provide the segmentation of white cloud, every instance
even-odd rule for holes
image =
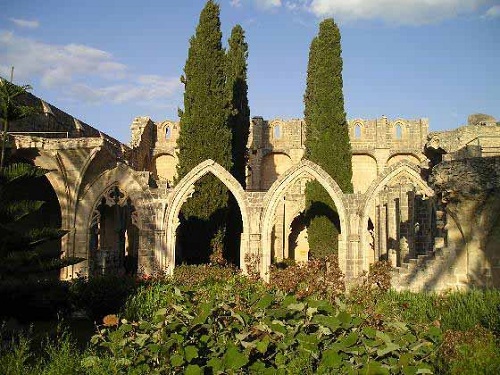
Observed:
[[[415,25],[435,22],[462,14],[470,13],[476,11],[480,6],[493,2],[490,0],[310,0],[306,1],[302,0],[289,0],[289,8],[295,4],[304,7],[310,12],[320,18],[327,17],[334,17],[340,20],[358,20],[379,19],[390,23],[401,24],[411,24]]]
[[[18,36],[11,32],[0,32],[0,55],[2,59],[0,66],[0,75],[7,76],[11,66],[15,67],[16,82],[25,82],[39,79],[41,86],[45,88],[56,88],[69,97],[78,100],[93,102],[105,102],[122,103],[142,100],[150,100],[171,97],[180,91],[181,85],[178,78],[166,78],[154,75],[135,75],[123,64],[115,60],[111,54],[105,51],[84,45],[77,44],[59,45],[49,44]],[[104,86],[97,87],[91,83],[95,81],[104,82]]]
[[[241,0],[230,0],[230,2],[229,2],[232,7],[240,7],[241,5]]]
[[[84,83],[77,83],[71,87],[71,94],[88,102],[99,102],[105,100],[115,103],[140,102],[149,101],[161,98],[168,98],[177,93],[182,86],[178,78],[166,78],[154,75],[141,75],[129,82],[120,83],[102,87],[92,87]]]
[[[500,5],[496,5],[491,7],[490,7],[483,16],[483,18],[496,18],[500,17]]]
[[[14,18],[10,18],[9,20],[15,24],[17,26],[23,28],[38,28],[39,26],[39,21],[35,20],[29,20]]]
[[[277,8],[281,7],[282,4],[281,0],[255,0],[255,2],[259,8],[265,9],[266,10],[270,9]]]

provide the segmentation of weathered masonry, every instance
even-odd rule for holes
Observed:
[[[304,159],[305,126],[302,120],[265,120],[259,117],[253,118],[248,146],[247,187],[246,191],[229,172],[212,160],[203,161],[174,186],[177,162],[176,145],[180,124],[171,121],[155,122],[147,117],[136,118],[132,124],[132,141],[127,146],[31,95],[27,95],[26,101],[41,108],[44,113],[17,123],[11,136],[14,156],[50,170],[46,177],[54,193],[53,215],[60,218],[61,226],[70,232],[62,240],[61,247],[66,255],[82,257],[87,260],[64,270],[63,278],[112,272],[136,272],[173,271],[179,251],[177,239],[180,208],[189,198],[197,181],[209,172],[221,180],[235,198],[241,213],[240,267],[245,271],[247,257],[257,260],[262,277],[266,278],[272,261],[290,258],[300,261],[308,260],[307,229],[299,220],[304,210],[304,191],[307,180],[317,180],[334,201],[338,216],[338,254],[340,266],[348,279],[359,275],[378,259],[390,259],[394,267],[393,286],[399,288],[438,290],[473,285],[500,286],[500,280],[500,161],[500,128],[495,119],[484,115],[471,116],[468,125],[449,132],[429,133],[427,119],[412,120],[380,118],[373,120],[354,119],[348,122],[353,156],[352,160],[354,194],[344,194],[334,180],[319,166]],[[467,194],[452,193],[465,181],[472,181]],[[482,202],[480,214],[482,225],[476,226],[478,202]],[[487,168],[488,176],[477,172]]]

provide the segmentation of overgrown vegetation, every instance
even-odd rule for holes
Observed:
[[[325,294],[325,287],[309,275],[318,274],[323,281],[328,280],[325,271],[333,262],[328,265],[314,261],[308,265],[292,265],[273,271],[275,275],[270,284],[249,279],[233,268],[210,265],[177,267],[173,277],[160,276],[136,280],[125,305],[118,301],[113,312],[105,316],[86,350],[77,349],[67,334],[59,334],[41,346],[23,338],[3,342],[0,355],[0,372],[7,374],[60,374],[241,373],[278,373],[289,374],[344,373],[405,374],[428,373],[456,374],[471,373],[497,373],[500,369],[500,357],[497,344],[500,300],[500,291],[477,291],[465,293],[434,294],[398,293],[387,290],[387,272],[389,265],[385,262],[378,262],[350,293]],[[77,281],[78,288],[72,288],[76,294],[86,282],[86,296],[97,295],[96,301],[102,301],[100,289],[114,286],[118,278],[106,276],[92,284],[83,279]],[[342,289],[341,274],[329,275],[332,281],[338,276],[338,287]],[[286,276],[295,277],[297,282],[285,283]]]
[[[333,19],[326,19],[320,23],[318,35],[313,39],[310,47],[306,91],[304,96],[306,129],[307,133],[305,144],[306,148],[306,158],[321,166],[337,183],[344,193],[352,192],[352,177],[351,154],[346,117],[344,105],[342,71],[343,65],[341,54],[340,33],[338,28]],[[332,250],[336,251],[338,244],[337,238],[340,230],[335,205],[330,196],[318,182],[312,181],[307,184],[306,193],[306,220],[308,227],[308,238],[311,254],[316,257],[320,257],[330,254]]]

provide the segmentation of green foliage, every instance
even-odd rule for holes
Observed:
[[[77,349],[68,333],[63,333],[54,340],[47,339],[43,344],[42,348],[37,352],[34,347],[29,335],[23,334],[17,335],[11,338],[9,345],[0,347],[0,373],[6,375],[62,375],[83,373],[80,362],[84,356]]]
[[[59,239],[67,233],[59,228],[45,227],[32,227],[28,220],[30,216],[40,209],[45,202],[42,201],[19,199],[19,190],[24,185],[32,183],[33,179],[42,178],[48,171],[23,163],[14,163],[0,169],[0,280],[7,280],[15,278],[25,280],[29,278],[38,280],[48,272],[79,262],[82,259],[68,258],[60,259],[61,254],[39,246]]]
[[[492,333],[480,326],[477,326],[465,331],[457,331],[449,330],[444,333],[443,342],[440,348],[438,365],[441,372],[451,374],[495,374],[500,373],[500,361],[499,348]]]
[[[207,159],[212,159],[228,170],[232,168],[232,136],[228,121],[231,108],[226,92],[225,55],[221,42],[222,34],[220,29],[219,6],[213,1],[209,0],[202,11],[195,34],[190,40],[188,56],[181,81],[185,84],[184,101],[184,111],[180,111],[180,133],[177,144],[178,148],[177,180],[179,180],[201,162]],[[229,194],[223,183],[211,174],[201,178],[195,186],[195,191],[192,196],[182,207],[181,214],[184,219],[181,225],[181,231],[185,234],[180,236],[184,249],[189,249],[192,258],[196,258],[200,252],[198,261],[207,262],[209,257],[206,253],[210,247],[210,240],[218,230],[225,226]]]
[[[250,122],[250,111],[247,94],[248,90],[247,79],[247,68],[248,46],[245,40],[245,33],[243,29],[240,25],[236,25],[233,29],[229,41],[229,49],[226,56],[226,72],[227,78],[226,82],[228,93],[230,99],[232,111],[229,121],[229,125],[232,131],[232,146],[233,164],[232,173],[245,189],[246,184],[245,179],[245,169],[248,157],[247,152],[247,143],[249,134]]]
[[[30,116],[38,112],[34,107],[20,105],[16,103],[16,99],[20,96],[24,95],[27,91],[31,89],[30,85],[18,86],[13,84],[0,77],[0,122],[2,133],[1,145],[0,168],[1,169],[5,166],[6,158],[7,134],[11,122],[17,120]]]
[[[137,282],[134,278],[129,276],[109,275],[95,276],[91,278],[79,278],[72,281],[70,287],[70,299],[73,309],[78,310],[84,310],[91,319],[100,321],[105,315],[118,312],[124,306],[127,299],[135,290],[137,286]]]
[[[320,165],[338,184],[345,193],[352,192],[352,177],[351,154],[343,97],[342,62],[339,30],[333,19],[326,19],[320,23],[319,32],[312,42],[310,47],[306,90],[304,97],[305,109],[305,119],[307,132],[306,143],[306,158]],[[307,184],[306,197],[306,215],[309,219],[308,234],[311,255],[320,257],[337,250],[337,236],[341,228],[335,225],[336,208],[332,200],[316,181]]]
[[[384,295],[380,295],[379,307],[383,313],[401,317],[404,321],[412,321],[416,323],[423,323],[431,321],[439,321],[443,329],[466,331],[478,325],[496,333],[500,333],[500,290],[473,290],[466,292],[457,292],[441,295],[429,293],[396,292],[392,291]]]
[[[441,337],[439,329],[432,327],[419,334],[397,320],[384,322],[383,331],[370,327],[367,317],[356,317],[326,301],[310,299],[298,300],[293,296],[282,297],[272,293],[249,294],[226,286],[228,293],[199,296],[200,288],[165,285],[162,291],[163,296],[168,302],[151,317],[137,321],[110,319],[108,324],[99,328],[99,332],[91,339],[97,353],[85,358],[81,363],[88,369],[114,373],[127,370],[136,373],[231,373],[238,372],[261,373],[297,373],[305,371],[312,373],[414,373],[432,370],[431,360]]]
[[[373,291],[376,304],[338,296],[334,302],[318,299],[319,294],[288,293],[277,287],[250,280],[233,269],[214,266],[181,266],[175,276],[145,280],[131,296],[120,315],[107,315],[91,341],[89,348],[83,352],[77,350],[66,336],[48,344],[40,351],[27,341],[17,339],[7,346],[0,347],[0,374],[61,374],[70,373],[93,374],[209,373],[308,374],[357,373],[390,374],[443,373],[457,374],[466,373],[498,373],[500,356],[491,330],[476,326],[461,330],[447,328],[442,312],[447,311],[449,322],[461,322],[465,309],[478,321],[485,311],[491,327],[496,319],[481,306],[491,305],[489,312],[497,308],[499,291],[457,293],[441,296],[426,294],[384,292],[385,264],[379,264],[372,269],[361,285]],[[92,286],[97,290],[119,288],[111,283],[100,282]],[[402,305],[411,301],[415,306]]]

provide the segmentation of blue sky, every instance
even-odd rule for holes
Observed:
[[[341,28],[344,65],[344,94],[348,118],[402,117],[409,118],[429,117],[431,130],[450,129],[466,123],[468,114],[482,112],[500,118],[500,0],[220,0],[224,45],[233,26],[239,23],[245,28],[249,49],[249,97],[252,115],[267,118],[299,118],[303,116],[303,103],[309,46],[321,19],[333,16]],[[183,87],[179,81],[186,59],[190,38],[194,33],[205,0],[163,0],[139,1],[2,0],[2,14],[0,18],[0,75],[9,78],[11,65],[15,66],[15,83],[33,85],[33,93],[63,110],[125,142],[129,141],[129,127],[134,117],[148,115],[154,120],[177,119],[177,108],[183,106]]]

